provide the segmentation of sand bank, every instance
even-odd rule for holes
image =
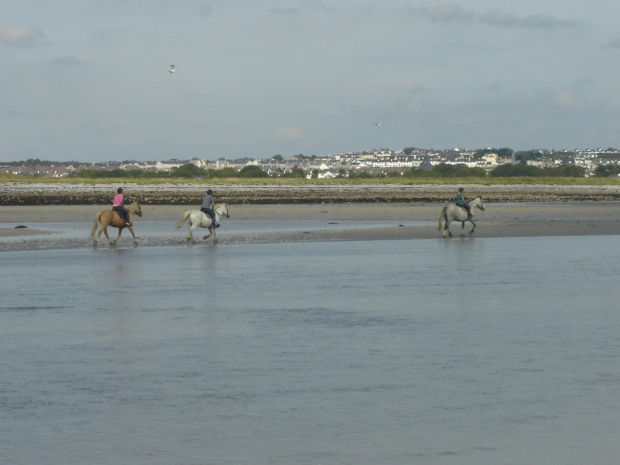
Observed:
[[[229,207],[231,219],[223,221],[218,233],[220,244],[323,241],[439,239],[438,222],[442,204],[358,204],[262,205],[234,205]],[[524,203],[486,204],[486,211],[475,211],[476,228],[474,238],[506,237],[620,235],[620,202],[578,202],[574,203]],[[51,206],[22,206],[0,207],[0,223],[27,226],[24,230],[11,227],[0,228],[0,251],[61,248],[91,247],[90,226],[85,228],[83,240],[58,241],[45,227],[45,223],[93,222],[98,211],[109,208],[105,205]],[[135,219],[134,230],[140,238],[140,244],[147,246],[183,245],[187,229],[175,230],[174,226],[188,207],[169,205],[145,205],[143,209],[144,217]],[[274,231],[241,234],[226,231],[226,222],[237,220],[274,220]],[[308,231],[277,231],[276,222],[282,220],[314,220],[322,222],[325,227]],[[149,221],[171,221],[171,237],[157,241],[149,241]],[[382,221],[380,228],[370,224],[362,228],[339,228],[338,221]],[[1,241],[2,237],[23,236],[24,241]],[[460,222],[451,226],[454,237],[460,234]],[[130,235],[122,238],[123,245],[131,246]],[[401,224],[413,221],[420,223],[415,226]],[[464,230],[468,233],[472,226],[467,223]],[[204,230],[199,230],[195,237],[201,237]]]

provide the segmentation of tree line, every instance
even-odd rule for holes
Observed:
[[[497,166],[488,173],[484,168],[471,168],[464,165],[440,163],[429,170],[422,170],[413,168],[404,172],[398,171],[388,171],[374,172],[366,170],[359,171],[340,169],[336,177],[341,178],[366,178],[389,177],[426,178],[477,178],[489,176],[494,177],[584,177],[586,172],[585,168],[570,164],[542,168],[529,165],[524,161],[513,164],[505,164]],[[217,170],[200,168],[192,164],[187,164],[167,172],[153,172],[149,171],[116,169],[108,171],[104,170],[83,170],[73,175],[74,177],[91,179],[98,178],[252,178],[270,177],[268,173],[257,166],[247,166],[238,171],[232,168],[225,168]],[[304,169],[296,167],[290,172],[276,172],[276,176],[283,178],[306,178],[307,174]],[[602,165],[597,168],[597,176],[610,176],[620,173],[620,168],[616,165]],[[311,178],[318,178],[319,171],[315,169],[309,173]]]

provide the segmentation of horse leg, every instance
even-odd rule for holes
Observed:
[[[113,241],[111,243],[112,246],[116,246],[117,243],[121,236],[123,228],[121,226],[118,231],[118,235],[116,239]]]
[[[216,236],[216,232],[215,228],[212,228],[213,240],[213,244],[218,243],[217,237]]]
[[[98,244],[98,243],[100,236],[104,230],[104,229],[103,225],[99,230],[97,235],[93,237],[94,242],[93,245],[95,248]]]
[[[195,244],[196,242],[193,237],[193,230],[196,229],[197,225],[191,224],[191,225],[189,228],[187,241],[193,243],[191,244]]]
[[[206,227],[206,228],[209,233],[202,237],[204,238],[201,239],[206,240],[210,237],[211,237],[212,233],[214,233],[215,229],[213,227],[213,221],[206,215],[205,215],[209,221],[209,226],[204,226],[204,225],[201,227]]]
[[[133,230],[133,226],[129,226],[127,227],[131,233],[133,237],[133,241],[135,246],[139,245],[137,239]],[[119,238],[120,236],[120,229],[119,231]],[[131,218],[130,219],[131,221]]]
[[[113,245],[113,242],[111,240],[107,230],[107,224],[103,229],[103,233],[104,233],[108,241],[111,246]]]
[[[460,235],[462,237],[464,237],[465,233],[464,235],[464,229],[465,221],[461,221],[462,225]]]
[[[446,217],[446,220],[443,235],[444,238],[448,237],[452,237],[452,234],[449,228],[450,226],[451,220],[448,220]]]
[[[99,232],[97,238],[98,239],[102,232],[104,233],[110,245],[113,245],[107,230],[108,224],[103,224],[102,227]]]
[[[469,233],[471,236],[476,228],[476,223],[472,220],[474,219],[469,219],[470,223],[471,221],[472,226],[473,226],[471,231]]]

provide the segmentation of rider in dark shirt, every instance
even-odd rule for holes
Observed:
[[[463,207],[467,210],[468,215],[468,219],[472,217],[471,212],[471,208],[469,204],[468,205],[467,200],[464,195],[464,188],[460,187],[458,193],[456,197],[456,205]]]
[[[214,210],[213,210],[215,202],[214,203],[213,191],[209,188],[201,206],[201,211],[206,214],[210,216],[212,220],[212,227],[216,228],[220,226],[216,221],[216,216]]]

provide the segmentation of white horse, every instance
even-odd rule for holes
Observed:
[[[473,226],[473,227],[469,234],[472,235],[476,227],[476,224],[473,219],[473,212],[476,207],[484,212],[485,208],[481,197],[477,197],[467,203],[470,205],[472,212],[472,217],[468,219],[467,210],[463,207],[453,204],[443,207],[439,220],[438,230],[442,232],[442,219],[445,219],[445,226],[443,229],[443,237],[452,237],[452,234],[449,229],[450,223],[453,221],[460,221],[462,224],[460,236],[464,237],[464,226],[466,221],[469,221]]]
[[[176,226],[177,229],[181,227],[188,219],[189,221],[189,228],[187,242],[196,243],[191,232],[198,227],[208,228],[210,232],[209,234],[204,236],[203,240],[207,239],[213,234],[213,243],[217,243],[215,228],[212,227],[213,222],[209,215],[205,214],[200,210],[188,210],[190,211],[185,211],[183,216]],[[214,211],[216,215],[216,222],[219,223],[222,217],[230,218],[227,205],[225,204],[215,205]]]

